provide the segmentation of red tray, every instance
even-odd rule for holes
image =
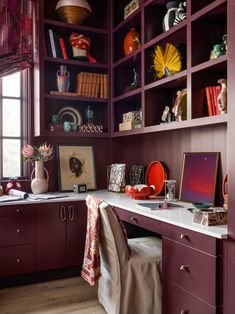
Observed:
[[[164,188],[164,180],[166,180],[168,176],[166,167],[163,162],[157,161],[153,161],[148,167],[146,172],[145,181],[148,186],[153,185],[155,186],[155,195],[159,195],[163,192]]]

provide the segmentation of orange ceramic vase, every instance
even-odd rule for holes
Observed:
[[[131,28],[129,32],[126,35],[124,39],[124,50],[125,56],[129,55],[130,54],[134,51],[139,48],[140,44],[139,38],[139,34],[136,30],[135,28]]]

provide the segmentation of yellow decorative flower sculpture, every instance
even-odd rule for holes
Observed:
[[[161,78],[170,76],[181,71],[182,65],[181,59],[182,59],[181,53],[179,51],[175,46],[169,43],[167,43],[163,45],[157,45],[154,50],[153,57],[153,67],[156,73],[156,78]]]

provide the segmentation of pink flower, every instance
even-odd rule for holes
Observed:
[[[47,145],[46,142],[38,147],[34,147],[28,144],[23,147],[22,150],[23,160],[28,162],[43,161],[47,161],[53,158],[53,148],[51,145]]]
[[[25,159],[33,159],[35,156],[36,152],[35,149],[30,145],[29,144],[25,145],[22,149],[22,154]]]

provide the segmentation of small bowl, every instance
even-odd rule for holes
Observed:
[[[127,185],[125,188],[125,193],[129,195],[135,200],[144,200],[149,198],[149,196],[154,194],[155,192],[154,188],[153,186],[149,186],[144,184],[140,184],[135,186]]]

